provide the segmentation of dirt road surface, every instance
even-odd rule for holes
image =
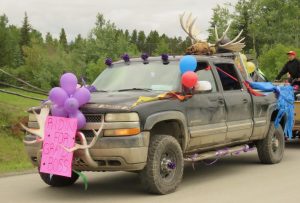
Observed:
[[[84,173],[88,176],[89,187],[86,192],[83,183],[80,179],[74,186],[64,188],[56,188],[50,187],[43,183],[37,174],[30,174],[2,177],[0,179],[0,202],[7,203],[25,203],[71,202],[102,203],[111,202],[116,203],[121,202],[136,203],[160,203],[164,202],[173,203],[187,203],[191,202],[204,203],[254,203],[300,203],[300,143],[287,143],[284,159],[280,164],[272,165],[263,165],[259,162],[256,151],[251,152],[233,157],[229,157],[222,159],[215,164],[207,166],[203,163],[195,163],[195,169],[190,165],[186,165],[183,180],[180,186],[175,193],[163,196],[147,194],[142,189],[137,174],[124,172],[118,172]]]

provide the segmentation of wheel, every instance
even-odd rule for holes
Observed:
[[[274,122],[271,122],[269,130],[267,136],[262,140],[257,141],[256,145],[260,161],[265,164],[274,164],[278,163],[282,160],[284,152],[285,144],[284,137],[284,133],[280,124],[277,130],[274,125]]]
[[[39,172],[41,179],[47,184],[54,187],[60,187],[73,185],[77,180],[79,176],[75,173],[72,170],[72,175],[69,179],[69,177],[60,176],[56,175],[52,175],[51,179],[50,176],[51,175],[47,173],[43,173]]]
[[[142,184],[146,191],[156,194],[167,194],[175,191],[182,179],[184,167],[184,163],[182,151],[180,146],[178,142],[174,137],[166,135],[153,135],[150,141],[148,155],[147,164],[143,170],[139,174],[140,179]]]

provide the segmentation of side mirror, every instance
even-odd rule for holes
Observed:
[[[198,81],[195,87],[195,92],[198,93],[208,92],[212,91],[212,86],[210,82],[208,81]]]

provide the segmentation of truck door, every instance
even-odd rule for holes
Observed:
[[[198,62],[197,70],[196,68],[195,72],[197,73],[199,81],[209,81],[212,85],[212,91],[208,92],[203,92],[199,93],[195,92],[192,98],[187,101],[186,105],[189,130],[191,134],[191,137],[189,145],[190,150],[199,148],[203,147],[207,147],[218,144],[224,144],[226,135],[227,127],[225,122],[226,120],[225,102],[222,94],[217,87],[215,78],[210,67],[207,62]]]
[[[240,78],[241,78],[234,64],[232,63],[215,63],[216,68],[223,88],[223,93],[225,101],[225,105],[227,113],[227,117],[226,122],[228,129],[226,137],[226,142],[243,141],[249,139],[252,134],[253,125],[252,112],[252,105],[251,96],[241,82]]]

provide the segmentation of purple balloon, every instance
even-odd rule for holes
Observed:
[[[68,112],[69,113],[74,113],[78,110],[79,106],[79,104],[76,98],[70,97],[72,98],[68,98],[65,102],[64,105],[64,110]]]
[[[75,97],[78,101],[80,107],[81,106],[85,104],[89,101],[91,96],[90,92],[87,88],[83,87],[78,89],[77,89],[73,96],[74,99]]]
[[[60,86],[70,95],[72,95],[76,90],[77,85],[78,81],[76,76],[72,73],[66,73],[62,75],[60,79]]]
[[[77,118],[77,129],[79,129],[83,128],[86,124],[86,119],[84,115],[78,110],[78,112],[77,110],[74,114],[70,114],[69,117],[72,118]]]
[[[49,99],[54,103],[60,106],[64,105],[65,102],[68,97],[68,95],[65,90],[59,87],[56,87],[52,88],[49,94]]]
[[[67,117],[68,114],[65,110],[63,106],[53,105],[51,108],[51,115],[54,116],[63,117]]]

